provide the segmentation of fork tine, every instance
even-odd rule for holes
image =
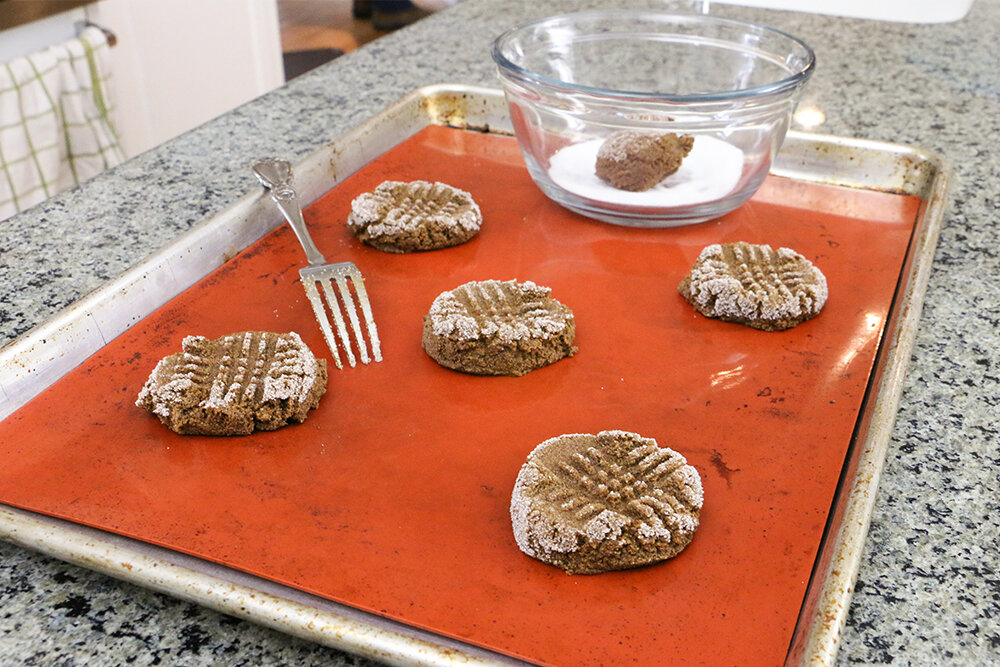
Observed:
[[[372,312],[364,283],[364,279],[360,272],[351,272],[350,277],[354,286],[363,315],[366,323],[372,347],[372,355],[377,363],[382,361],[379,336]]]
[[[360,326],[354,301],[347,284],[345,275],[338,275],[335,280],[346,311],[348,315],[357,344],[358,350],[362,363],[369,364],[370,360],[367,350],[367,346],[363,337]]]
[[[308,300],[309,300],[324,337],[332,353],[336,365],[338,369],[342,369],[343,367],[331,327],[329,320],[326,314],[324,305],[313,281],[307,280],[303,280],[303,284]]]
[[[330,278],[316,280],[318,281],[321,287],[334,317],[339,338],[351,368],[356,366],[356,360],[351,347],[350,340],[340,306],[330,284]]]
[[[308,266],[300,269],[299,274],[306,293],[338,369],[343,369],[337,343],[328,317],[327,308],[332,312],[339,340],[350,366],[354,367],[356,362],[344,318],[345,310],[357,343],[357,349],[362,362],[366,364],[370,362],[367,345],[363,336],[354,300],[347,282],[348,278],[354,283],[355,293],[364,315],[372,345],[372,351],[376,361],[382,361],[379,341],[362,276],[353,262],[328,263],[310,237],[295,190],[292,186],[293,175],[290,163],[285,160],[265,158],[253,163],[252,168],[260,183],[270,191],[272,198],[293,230],[306,254]],[[326,307],[316,287],[318,281],[326,300]],[[339,300],[331,286],[336,281],[340,296]]]

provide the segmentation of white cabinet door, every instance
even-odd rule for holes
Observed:
[[[119,40],[112,51],[114,117],[125,152],[131,156],[164,142],[284,83],[278,16],[276,0],[101,0],[86,8],[86,16],[92,21],[114,32]]]

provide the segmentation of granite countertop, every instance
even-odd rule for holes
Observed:
[[[978,0],[965,20],[945,25],[900,24],[722,7],[722,13],[770,24],[805,39],[817,52],[818,67],[805,99],[825,111],[821,132],[919,145],[947,156],[954,166],[954,181],[861,568],[838,658],[840,663],[983,664],[1000,662],[1000,457],[997,406],[1000,389],[1000,261],[993,228],[1000,209],[1000,42],[1000,0]],[[0,223],[0,344],[4,345],[209,216],[219,212],[255,187],[246,170],[249,157],[271,154],[303,156],[420,85],[442,82],[495,84],[488,46],[496,33],[523,20],[599,4],[582,1],[467,0],[457,6],[372,43],[35,208]],[[0,542],[0,664],[369,664],[363,660],[222,615]]]

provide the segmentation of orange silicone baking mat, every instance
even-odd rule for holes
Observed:
[[[275,231],[142,321],[0,425],[0,501],[169,547],[426,629],[543,664],[779,664],[787,651],[917,217],[919,199],[771,178],[754,200],[717,221],[673,229],[631,229],[590,221],[549,202],[531,182],[512,138],[431,126],[374,161],[309,208],[305,217],[326,257],[353,260],[364,273],[383,344],[384,362],[331,373],[328,392],[304,424],[243,438],[178,437],[133,403],[156,360],[178,350],[186,334],[216,336],[248,329],[300,332],[315,353],[329,357],[297,276],[304,256],[287,226]],[[510,490],[526,454],[553,435],[606,429],[632,430],[682,452],[702,475],[706,494],[701,526],[688,549],[671,561],[639,570],[574,577],[521,554],[513,540],[509,515]],[[420,349],[422,317],[437,294],[472,279],[533,279],[576,312],[578,355],[519,378],[470,377],[440,367]],[[738,240],[794,248],[815,262],[829,278],[830,299],[820,316],[787,332],[769,333],[701,317],[678,294],[675,288],[705,244]],[[441,180],[474,193],[485,217],[481,234],[465,245],[434,252],[392,256],[354,240],[344,225],[352,198],[387,179]]]

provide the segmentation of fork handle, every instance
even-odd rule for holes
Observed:
[[[271,196],[292,228],[306,255],[308,263],[312,265],[320,265],[325,263],[325,259],[313,242],[305,224],[295,190],[287,185],[280,185],[271,190]]]

